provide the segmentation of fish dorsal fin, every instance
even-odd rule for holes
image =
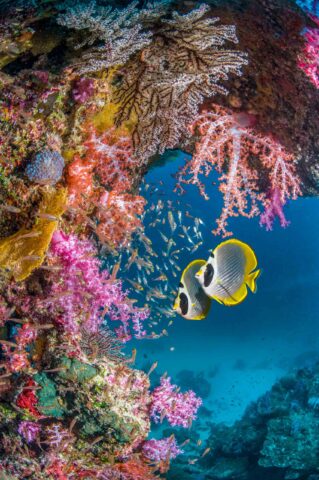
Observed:
[[[188,273],[190,269],[194,268],[195,266],[198,267],[198,271],[205,263],[206,265],[206,261],[201,259],[197,259],[189,263],[182,273],[181,279],[182,283],[184,279],[186,274]]]

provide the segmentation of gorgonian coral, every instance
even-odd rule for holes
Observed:
[[[143,31],[145,24],[163,14],[166,10],[169,3],[166,0],[157,2],[149,1],[143,9],[137,9],[138,2],[132,2],[127,8],[120,10],[114,9],[110,6],[105,7],[98,6],[94,0],[87,3],[79,3],[74,6],[68,7],[68,1],[57,7],[61,9],[66,9],[66,13],[60,14],[57,20],[59,24],[79,31],[84,31],[84,34],[75,47],[78,49],[86,46],[91,47],[82,55],[80,63],[75,65],[79,73],[90,72],[109,68],[115,65],[121,65],[126,63],[130,56],[150,43],[152,35],[152,33]]]
[[[210,7],[204,4],[184,16],[174,12],[171,19],[162,19],[155,32],[153,42],[143,50],[140,56],[136,56],[115,73],[113,80],[113,100],[119,107],[115,120],[117,125],[131,118],[137,117],[137,122],[133,132],[133,144],[136,155],[141,158],[146,158],[157,152],[163,153],[166,148],[174,148],[187,130],[186,126],[194,117],[204,98],[219,93],[226,94],[226,89],[220,84],[232,73],[240,75],[242,66],[247,62],[244,53],[226,48],[226,43],[238,43],[234,25],[215,25],[220,18],[207,18]]]
[[[232,234],[228,230],[228,218],[240,215],[249,218],[260,214],[260,205],[269,208],[272,202],[272,198],[261,191],[260,186],[262,180],[266,178],[269,190],[278,192],[282,206],[289,199],[296,199],[301,194],[300,180],[296,170],[296,164],[294,156],[290,153],[275,139],[269,136],[264,136],[257,132],[251,125],[251,117],[246,114],[235,114],[216,105],[211,111],[200,113],[191,126],[191,130],[199,132],[199,138],[195,145],[195,151],[191,160],[178,172],[178,187],[182,189],[181,183],[197,185],[204,198],[208,199],[204,184],[200,179],[201,175],[208,176],[213,169],[220,173],[219,188],[223,195],[224,205],[214,233],[226,236]]]

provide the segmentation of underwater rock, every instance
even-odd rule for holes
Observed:
[[[290,468],[297,471],[295,478],[299,478],[303,475],[303,471],[315,471],[319,469],[318,461],[319,441],[318,433],[319,427],[319,419],[314,412],[303,412],[284,417],[272,419],[267,423],[267,434],[261,452],[261,457],[258,464],[264,467],[277,467],[286,469]]]
[[[210,393],[211,389],[211,384],[204,377],[204,372],[200,372],[196,374],[192,371],[188,370],[182,370],[177,374],[177,378],[179,386],[186,389],[191,387],[200,397],[204,399],[208,397]]]
[[[36,155],[34,159],[28,164],[25,171],[26,175],[30,181],[43,185],[54,185],[60,180],[62,176],[65,163],[63,157],[56,151],[45,149]]]
[[[318,432],[319,428],[319,418],[312,400],[318,387],[319,377],[319,363],[314,367],[301,369],[285,376],[273,385],[271,390],[250,405],[246,410],[241,420],[235,422],[233,426],[228,426],[221,424],[212,424],[211,432],[206,446],[210,448],[210,452],[203,458],[199,459],[197,464],[207,479],[217,480],[222,479],[232,480],[237,479],[243,480],[270,479],[274,480],[315,479],[319,474],[319,464],[318,460],[319,442]],[[182,467],[184,461],[182,457],[176,460],[176,471]],[[168,479],[178,478],[174,476],[175,466],[173,466]]]

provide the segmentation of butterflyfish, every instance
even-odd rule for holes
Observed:
[[[178,292],[174,304],[173,309],[175,311],[186,319],[191,320],[203,320],[207,315],[210,308],[211,300],[204,292],[201,286],[195,277],[195,273],[207,263],[203,260],[194,260],[186,267],[182,274]]]
[[[256,270],[257,264],[257,260],[254,252],[249,245],[236,239],[230,239],[218,245],[211,254],[207,262],[199,270],[195,275],[206,295],[222,304],[229,306],[235,305],[241,303],[246,297],[248,292],[247,285],[254,294],[256,291],[256,280],[260,274],[260,269]]]

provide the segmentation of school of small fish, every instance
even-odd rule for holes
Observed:
[[[160,185],[144,183],[141,188],[144,196],[149,202],[141,219],[144,228],[137,231],[128,248],[121,253],[114,264],[114,257],[108,255],[105,266],[109,271],[120,270],[124,279],[133,289],[138,301],[141,305],[149,308],[151,313],[148,327],[152,330],[150,337],[155,338],[167,334],[166,326],[170,327],[176,314],[172,307],[173,302],[177,292],[176,285],[182,269],[183,259],[196,252],[203,243],[203,232],[204,222],[199,218],[191,214],[191,205],[182,205],[180,200],[166,200],[164,194],[160,189]],[[168,320],[167,324],[163,323]]]

